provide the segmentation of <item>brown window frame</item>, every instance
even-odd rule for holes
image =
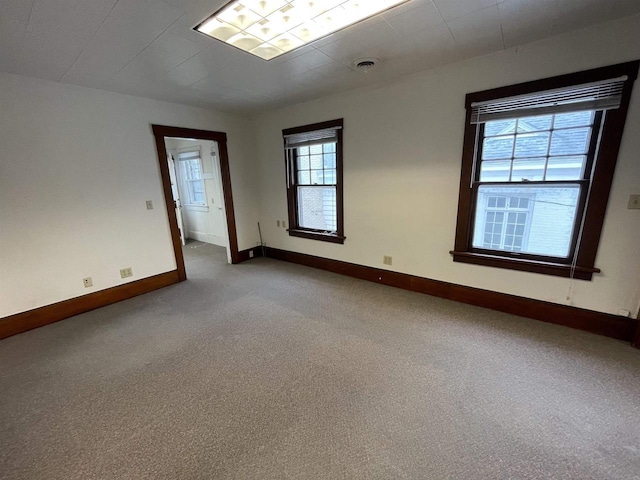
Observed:
[[[337,137],[336,148],[336,220],[337,228],[335,232],[328,232],[321,230],[312,229],[300,226],[298,220],[298,198],[297,193],[298,181],[295,150],[284,148],[287,185],[288,212],[289,226],[288,232],[290,236],[341,244],[345,242],[344,230],[343,201],[343,118],[286,129],[282,130],[284,136],[335,128]]]
[[[637,77],[640,60],[578,72],[530,82],[467,94],[465,103],[466,115],[456,233],[454,250],[450,251],[454,261],[459,262],[588,280],[592,279],[593,274],[601,271],[595,267],[595,261],[626,118],[634,81]],[[576,264],[572,265],[573,254],[565,259],[474,248],[472,242],[476,198],[479,185],[477,169],[477,135],[483,135],[483,124],[471,122],[472,104],[577,85],[625,76],[629,78],[624,85],[620,107],[601,115],[600,110],[595,113],[603,117],[599,132],[594,129],[594,138],[599,134],[599,146],[592,145],[595,165],[589,179],[589,185],[579,202],[579,208],[585,211],[582,222],[577,220],[576,227],[582,226],[582,241],[577,246],[578,228],[574,228],[572,240],[572,250],[577,249]]]

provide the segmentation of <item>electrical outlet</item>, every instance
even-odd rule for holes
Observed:
[[[127,268],[120,269],[120,272],[121,278],[127,278],[132,276],[133,275],[131,267],[125,267]]]
[[[85,288],[88,288],[93,286],[92,279],[91,277],[85,277],[87,278],[83,278],[83,283]]]
[[[284,220],[280,223],[282,223],[282,227],[285,228],[286,228],[286,223]]]
[[[628,209],[640,209],[640,195],[635,194],[637,195],[630,195],[628,203]]]
[[[249,258],[254,258],[254,252],[255,251],[251,250],[249,252]]]
[[[390,256],[383,256],[383,264],[388,265],[392,265],[392,257]]]
[[[147,210],[152,210],[153,208],[153,202],[151,200],[147,200],[146,202],[146,206]]]
[[[280,227],[280,220],[277,220],[276,223],[277,223],[277,227]]]

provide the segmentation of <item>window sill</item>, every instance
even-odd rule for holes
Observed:
[[[571,277],[572,267],[569,265],[557,263],[505,257],[469,252],[450,251],[453,257],[453,261],[458,262],[502,268],[557,276],[566,277]],[[590,267],[586,267],[576,266],[572,278],[584,280],[591,280],[594,273],[599,273],[601,269]]]
[[[344,244],[346,237],[342,236],[332,233],[323,233],[314,231],[295,229],[290,229],[286,231],[288,231],[290,236],[316,240],[340,244]]]

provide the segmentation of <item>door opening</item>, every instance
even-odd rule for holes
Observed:
[[[238,250],[228,157],[225,133],[164,126],[152,125],[153,131],[155,137],[166,207],[178,272],[180,280],[186,280],[186,271],[182,247],[191,239],[220,246],[226,248],[228,262],[233,263],[240,263]]]

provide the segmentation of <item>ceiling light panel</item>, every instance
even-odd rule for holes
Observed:
[[[231,45],[266,60],[270,60],[301,46],[311,42],[410,0],[240,0],[231,2],[197,26],[195,30]]]

